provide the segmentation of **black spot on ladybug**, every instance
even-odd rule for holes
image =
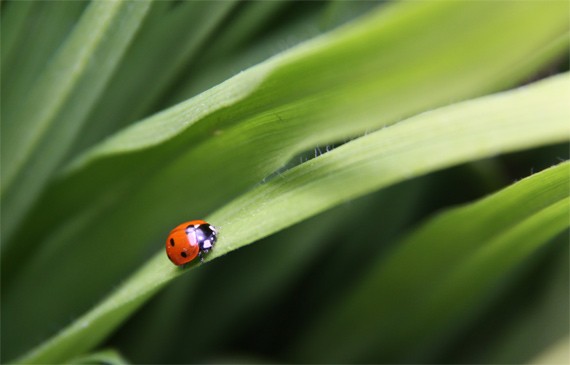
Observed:
[[[186,252],[181,252],[181,256],[185,258],[187,257],[187,256]]]
[[[171,246],[175,246],[175,243],[173,239],[171,237],[170,242]]]

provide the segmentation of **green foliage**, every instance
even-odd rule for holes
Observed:
[[[451,336],[475,313],[482,311],[482,307],[514,270],[565,229],[569,220],[570,165],[566,163],[537,174],[482,200],[437,216],[409,236],[387,257],[381,259],[367,276],[339,306],[323,316],[313,330],[299,340],[299,359],[322,361],[322,354],[327,354],[324,361],[371,361],[379,356],[390,361],[401,361],[403,353],[405,362],[417,362],[426,357],[424,351],[434,351],[443,343],[449,342]],[[321,357],[315,359],[310,356],[315,350]],[[378,354],[377,343],[383,344],[382,352]],[[426,260],[431,254],[433,259]]]
[[[2,129],[2,189],[3,205],[10,213],[3,223],[3,229],[8,237],[17,223],[37,197],[41,188],[57,166],[76,135],[93,104],[97,99],[141,23],[151,4],[147,1],[139,2],[112,2],[108,3],[92,2],[75,26],[72,33],[63,43],[27,92],[26,99],[16,100],[13,112],[8,103],[4,118],[10,121]]]
[[[116,348],[134,362],[264,361],[335,362],[431,362],[457,358],[464,362],[531,361],[569,333],[554,326],[542,343],[513,353],[492,346],[522,343],[524,336],[491,335],[480,359],[454,342],[477,337],[473,329],[508,299],[498,288],[517,288],[527,272],[551,265],[567,244],[569,166],[566,162],[505,188],[510,180],[567,158],[570,74],[562,74],[509,91],[554,64],[568,48],[568,4],[563,2],[407,2],[386,4],[370,2],[147,2],[117,1],[82,3],[2,3],[2,329],[3,361],[18,358],[21,363],[82,362],[125,363],[115,351],[84,355],[101,345]],[[220,228],[220,239],[204,265],[173,267],[162,252],[165,233],[179,222],[203,217]],[[458,202],[467,202],[493,192],[491,196],[438,215],[436,211]],[[534,292],[526,287],[512,305],[523,307]],[[567,311],[549,311],[551,320],[568,322]],[[516,328],[522,320],[497,321],[502,328]],[[173,338],[194,337],[182,351]],[[553,280],[550,275],[533,277],[537,287]],[[568,294],[568,284],[552,292]],[[27,30],[35,23],[41,33]],[[535,324],[548,317],[537,314]]]

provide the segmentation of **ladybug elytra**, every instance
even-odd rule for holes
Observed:
[[[203,220],[192,220],[179,225],[171,231],[166,241],[166,252],[168,257],[175,265],[180,266],[190,262],[198,256],[202,262],[204,255],[208,253],[213,247],[217,239],[217,229]]]

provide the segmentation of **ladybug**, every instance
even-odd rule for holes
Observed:
[[[208,253],[213,247],[217,239],[217,231],[215,227],[202,220],[192,220],[179,225],[171,231],[166,241],[166,252],[168,257],[175,265],[180,266],[188,263],[199,256],[201,261],[203,261],[204,255]]]

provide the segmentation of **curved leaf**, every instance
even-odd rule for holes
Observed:
[[[92,2],[77,25],[40,76],[26,99],[14,113],[3,118],[2,139],[2,211],[10,214],[4,214],[3,225],[3,237],[9,237],[19,222],[38,196],[54,170],[60,163],[88,112],[116,67],[149,8],[151,2],[146,1],[116,1]]]
[[[78,137],[71,155],[73,156],[91,146],[102,138],[136,120],[148,115],[149,111],[153,111],[168,86],[174,82],[181,72],[182,68],[194,60],[230,11],[236,7],[237,1],[186,1],[167,11],[154,7],[148,23],[143,26],[116,71],[87,121],[86,126]],[[149,57],[150,50],[161,57]],[[125,109],[125,105],[131,106]]]
[[[300,221],[342,202],[401,181],[433,171],[479,158],[556,142],[566,141],[570,138],[567,122],[570,112],[566,106],[567,93],[570,75],[562,75],[526,88],[455,105],[418,116],[350,142],[332,151],[289,170],[238,198],[209,217],[209,221],[220,227],[220,239],[216,248],[207,259],[208,261]],[[108,334],[114,327],[169,281],[187,271],[172,266],[161,252],[154,257],[118,290],[96,307],[53,338],[24,357],[20,362],[51,362],[64,360],[89,349]],[[567,171],[566,163],[554,171]]]
[[[3,243],[10,248],[2,257],[4,329],[21,335],[18,346],[54,332],[54,323],[64,323],[69,317],[85,311],[121,279],[140,266],[174,222],[205,216],[280,169],[299,153],[320,144],[342,141],[396,122],[415,113],[512,84],[532,68],[526,61],[529,54],[541,53],[545,45],[567,34],[562,31],[567,21],[560,3],[508,3],[403,2],[389,5],[370,15],[275,57],[188,101],[154,116],[125,130],[77,160],[53,185],[18,231],[9,240],[3,230]],[[36,241],[39,236],[42,242],[32,253],[19,250],[20,242]],[[70,273],[92,273],[88,285],[78,281]],[[42,286],[38,287],[36,278],[48,272]],[[40,300],[44,303],[40,311],[33,304]],[[71,291],[74,298],[61,301]],[[504,26],[514,31],[502,32]]]
[[[570,164],[564,163],[523,180],[481,201],[448,211],[431,220],[406,239],[386,258],[382,258],[364,281],[336,307],[324,315],[306,335],[298,338],[295,351],[297,358],[312,361],[311,354],[318,352],[320,361],[369,361],[374,358],[388,363],[400,359],[410,362],[425,359],[453,337],[457,332],[488,304],[497,289],[518,268],[533,257],[539,249],[569,226],[570,216]]]

